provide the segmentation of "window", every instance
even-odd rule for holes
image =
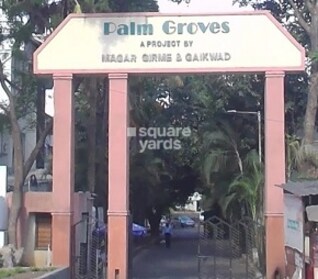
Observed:
[[[39,213],[41,214],[36,214],[35,221],[36,228],[35,237],[35,249],[38,250],[47,250],[49,244],[51,248],[52,225],[52,219],[51,214],[47,213]]]

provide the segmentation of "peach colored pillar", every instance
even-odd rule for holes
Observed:
[[[266,240],[266,279],[272,279],[276,268],[279,268],[282,273],[285,274],[284,230],[284,209],[283,190],[276,186],[285,183],[285,141],[284,118],[284,72],[267,72],[265,84],[265,129],[265,218]]]
[[[74,110],[72,84],[72,75],[54,75],[54,116],[53,139],[53,200],[54,208],[52,212],[52,261],[54,266],[70,266],[71,262],[71,239],[72,213],[74,185]]]
[[[109,74],[109,164],[109,183],[108,196],[109,200],[108,215],[108,268],[107,266],[108,279],[128,279],[128,264],[129,230],[128,226],[129,214],[129,154],[127,134],[127,129],[129,114],[128,107],[127,74]]]

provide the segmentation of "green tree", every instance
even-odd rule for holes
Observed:
[[[312,59],[318,51],[318,7],[316,1],[298,0],[288,0],[276,1],[268,0],[260,2],[251,0],[243,0],[245,1],[236,0],[242,5],[250,5],[257,9],[263,9],[270,10],[273,14],[294,36],[307,50],[307,56],[310,62],[308,67],[309,77],[308,84],[309,84],[304,121],[302,126],[304,133],[302,140],[302,145],[312,145],[314,140],[317,110],[318,90],[318,62],[316,59]],[[297,76],[298,84],[302,83],[301,87],[305,88],[307,84],[307,80],[306,75]],[[298,88],[297,93],[305,91]]]
[[[12,51],[12,56],[13,68],[11,81],[5,71],[5,63],[2,58],[0,62],[0,82],[2,87],[8,98],[8,105],[2,105],[3,112],[8,115],[9,121],[9,129],[12,135],[14,153],[13,157],[14,165],[14,186],[12,200],[12,206],[10,212],[8,234],[10,243],[17,245],[16,234],[16,227],[22,204],[22,189],[25,180],[32,166],[44,143],[46,137],[52,127],[52,120],[48,121],[29,157],[25,159],[23,153],[22,139],[24,126],[21,123],[28,119],[32,120],[26,123],[27,128],[34,127],[34,115],[36,107],[36,101],[39,82],[28,70],[33,68],[30,62],[30,55],[29,50],[35,48],[32,33],[44,33],[45,29],[50,27],[48,20],[51,14],[55,13],[58,9],[58,3],[40,3],[37,1],[22,2],[10,1],[1,1],[1,9],[7,17],[7,24],[2,26],[1,40],[1,44],[10,44]]]
[[[259,163],[257,151],[251,150],[244,159],[245,173],[236,177],[229,186],[228,191],[223,204],[223,208],[225,212],[229,209],[232,202],[239,202],[243,205],[246,212],[245,214],[250,217],[257,222],[263,223],[263,207],[261,206],[263,201],[264,179],[262,168]]]
[[[188,141],[182,141],[182,148],[179,150],[147,150],[143,153],[139,153],[140,138],[136,137],[131,140],[131,175],[130,179],[131,187],[131,193],[143,193],[141,194],[132,194],[131,199],[132,211],[134,220],[141,222],[146,217],[149,221],[154,234],[158,233],[159,224],[162,214],[172,207],[178,204],[184,204],[188,198],[197,186],[197,175],[191,167],[191,148],[186,148],[191,146],[191,139]],[[175,88],[180,85],[178,77],[164,78],[136,78],[131,81],[130,86],[130,97],[132,125],[136,127],[183,127],[177,119],[182,119],[181,115],[186,115],[184,111],[185,107],[180,111],[174,108],[181,108],[179,101],[175,98],[173,102],[165,101],[169,94],[166,84]],[[152,162],[160,162],[160,164],[152,164]],[[158,175],[151,175],[152,171]]]
[[[259,162],[258,154],[255,150],[251,150],[246,156],[244,160],[244,167],[245,171],[243,175],[240,175],[233,180],[229,186],[227,195],[223,197],[221,203],[223,211],[225,212],[224,216],[232,215],[237,221],[237,217],[241,218],[247,217],[251,218],[250,226],[251,235],[246,237],[251,237],[256,246],[254,247],[257,249],[259,262],[259,266],[261,270],[265,270],[265,246],[262,228],[264,224],[264,210],[263,206],[264,188],[264,180],[263,167]],[[237,216],[237,208],[243,210],[241,216]]]
[[[70,1],[66,0],[60,1],[39,1],[35,0],[27,1],[19,1],[7,0],[1,2],[1,8],[8,19],[8,26],[2,26],[2,32],[1,41],[9,40],[12,42],[13,56],[20,66],[26,62],[32,60],[32,53],[37,46],[34,46],[25,58],[25,49],[32,43],[34,35],[44,37],[54,29],[69,12],[104,12],[108,11],[121,12],[123,7],[127,6],[130,11],[151,10],[157,10],[157,6],[155,1],[130,1],[129,5],[123,5],[117,6],[119,1]],[[9,241],[16,244],[16,227],[17,221],[21,207],[22,197],[22,188],[25,178],[35,159],[44,141],[46,135],[52,126],[50,121],[41,135],[40,139],[30,157],[24,163],[23,158],[21,126],[18,121],[20,117],[20,111],[26,114],[25,108],[31,109],[33,103],[29,96],[35,96],[35,89],[34,85],[36,80],[29,69],[32,69],[32,65],[27,65],[19,74],[15,73],[15,78],[11,83],[5,75],[2,62],[0,65],[0,80],[1,84],[9,98],[9,105],[6,110],[10,118],[10,125],[14,146],[14,164],[15,184],[13,194],[13,206],[10,212],[9,229]],[[93,123],[97,114],[94,104],[97,98],[95,93],[88,94],[91,105],[89,116],[89,123]],[[90,86],[86,83],[86,91],[102,91],[96,88],[98,84],[94,83]],[[93,136],[89,138],[90,146],[94,145],[95,139]],[[95,183],[94,179],[88,179],[91,189]],[[90,162],[94,161],[93,152],[89,152]],[[89,174],[89,178],[93,177],[92,173],[96,171],[90,169]],[[95,135],[95,133],[90,131],[89,135]],[[106,156],[103,156],[103,161],[106,161]],[[95,164],[88,164],[94,168]],[[25,102],[27,97],[30,102]],[[81,140],[86,140],[84,135]],[[81,83],[81,79],[77,82]],[[80,88],[79,84],[76,88]],[[105,189],[105,182],[103,186]]]
[[[9,242],[16,245],[16,227],[22,204],[22,189],[26,178],[40,150],[44,144],[45,139],[51,130],[52,126],[52,122],[50,119],[42,133],[41,134],[36,144],[28,158],[24,159],[24,148],[22,144],[23,128],[27,128],[20,125],[21,115],[19,118],[19,109],[21,109],[21,105],[19,105],[19,97],[23,94],[31,94],[26,90],[27,84],[22,81],[19,85],[16,82],[13,84],[15,89],[13,91],[11,85],[6,76],[0,73],[0,83],[9,100],[8,106],[3,106],[2,108],[9,119],[10,123],[10,131],[12,136],[14,153],[13,152],[14,175],[14,184],[12,200],[12,205],[10,211],[9,225],[8,230]],[[29,101],[29,107],[35,104],[31,101]],[[3,68],[0,64],[0,72],[3,72]],[[31,115],[23,115],[27,117]],[[28,124],[32,126],[34,124]]]

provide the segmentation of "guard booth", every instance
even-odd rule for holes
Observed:
[[[285,242],[286,264],[286,275],[290,278],[294,278],[318,279],[318,180],[303,180],[301,181],[289,181],[283,185],[284,191],[285,219]]]

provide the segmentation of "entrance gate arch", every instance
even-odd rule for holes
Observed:
[[[238,73],[265,73],[264,103],[265,141],[265,214],[266,236],[266,270],[267,278],[271,278],[277,266],[283,271],[285,266],[283,216],[283,189],[274,186],[285,183],[284,108],[284,76],[286,72],[295,72],[304,71],[305,52],[301,45],[266,11],[253,12],[197,15],[166,15],[158,13],[101,14],[70,14],[34,53],[34,73],[40,75],[52,75],[54,82],[54,107],[53,192],[54,201],[59,209],[53,212],[52,242],[53,266],[71,266],[71,228],[73,220],[74,162],[74,110],[72,88],[72,79],[74,75],[96,74],[108,76],[109,82],[109,167],[108,250],[107,279],[128,279],[128,225],[129,221],[128,190],[128,162],[129,158],[127,133],[128,117],[127,83],[128,75],[149,73],[153,74]]]

